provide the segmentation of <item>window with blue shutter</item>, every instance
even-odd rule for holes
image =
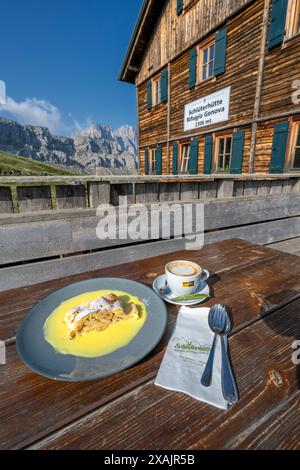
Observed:
[[[147,84],[147,107],[149,111],[152,109],[152,82],[150,79]]]
[[[161,74],[161,101],[162,103],[166,103],[168,100],[168,70],[166,69],[164,69]]]
[[[212,172],[213,151],[213,137],[211,136],[207,136],[205,139],[204,161],[204,174],[211,174]]]
[[[199,147],[199,143],[198,139],[195,139],[191,141],[190,150],[190,154],[189,173],[192,175],[197,175],[198,173],[198,165]]]
[[[214,75],[216,76],[220,75],[224,73],[225,73],[226,65],[226,59],[227,53],[226,55],[227,47],[227,28],[225,28],[217,32],[215,42],[215,54]]]
[[[146,148],[145,151],[145,174],[148,175],[149,175],[149,148]]]
[[[177,14],[178,16],[182,14],[184,5],[184,0],[177,0]]]
[[[284,39],[286,28],[286,20],[287,12],[288,0],[273,0],[271,20],[269,31],[269,50],[276,46],[282,44]]]
[[[189,88],[192,89],[195,87],[197,79],[197,56],[198,56],[196,47],[191,51],[189,59]]]
[[[156,174],[158,175],[162,175],[162,145],[158,145],[157,147],[156,154]]]
[[[177,175],[178,173],[178,145],[179,144],[175,143],[173,145],[173,166],[172,164],[173,175]]]
[[[245,131],[240,131],[233,133],[232,146],[231,170],[231,174],[241,174],[242,172],[243,161],[244,151]]]
[[[286,122],[276,123],[274,130],[274,134],[271,159],[270,170],[271,173],[282,173],[284,172],[286,153],[287,145],[289,130],[289,123],[287,120]]]

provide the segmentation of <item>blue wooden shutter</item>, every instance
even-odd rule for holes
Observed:
[[[177,0],[177,14],[178,16],[182,14],[183,10],[184,3],[183,5],[183,0]]]
[[[158,145],[157,147],[156,154],[156,174],[158,175],[162,175],[162,145]]]
[[[225,73],[226,65],[226,61],[227,39],[227,28],[225,28],[217,32],[215,42],[215,54],[214,75],[216,76],[220,75],[224,73]]]
[[[164,69],[161,74],[161,99],[162,103],[166,103],[168,100],[168,70],[166,69]]]
[[[213,137],[211,136],[207,136],[205,139],[204,161],[204,174],[211,174],[212,172],[213,149]]]
[[[195,48],[191,51],[189,59],[189,88],[192,89],[195,87],[197,78],[197,49]]]
[[[145,151],[145,174],[148,175],[149,175],[149,148],[146,148]]]
[[[272,152],[270,170],[271,173],[283,173],[284,169],[286,153],[287,143],[289,131],[289,123],[287,120],[286,122],[276,123],[274,130],[274,134]]]
[[[190,148],[190,154],[189,173],[192,175],[197,175],[198,173],[198,167],[199,143],[198,139],[195,139],[191,141]]]
[[[149,111],[152,109],[152,82],[150,79],[147,84],[147,107]]]
[[[276,46],[283,43],[286,27],[286,21],[288,0],[273,0],[271,21],[270,25],[269,34],[269,50]]]
[[[175,143],[173,145],[173,175],[177,175],[178,173],[178,145],[179,144]]]
[[[232,149],[231,170],[231,174],[241,174],[242,172],[243,159],[244,151],[245,131],[238,131],[233,134]]]

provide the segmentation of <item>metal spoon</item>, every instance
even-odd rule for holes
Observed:
[[[209,358],[201,380],[201,385],[208,387],[211,385],[212,381],[213,365],[216,347],[217,337],[220,336],[222,349],[222,389],[224,398],[230,405],[235,404],[238,400],[238,393],[234,376],[229,358],[228,349],[228,335],[231,331],[232,327],[229,315],[225,307],[221,305],[216,305],[210,310],[209,317],[209,325],[212,331],[215,332],[215,336]]]
[[[201,379],[201,384],[206,387],[210,387],[212,382],[213,367],[216,347],[218,335],[219,335],[225,330],[226,326],[226,322],[221,310],[217,304],[210,309],[208,320],[211,329],[215,334],[213,342],[208,361]]]

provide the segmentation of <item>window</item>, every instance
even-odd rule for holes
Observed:
[[[149,174],[152,175],[156,174],[156,170],[157,154],[157,149],[155,148],[150,148],[149,151]]]
[[[300,33],[300,0],[289,0],[288,6],[287,19],[286,27],[287,35],[287,39],[289,39]]]
[[[230,170],[231,165],[232,149],[232,136],[222,136],[224,137],[219,137],[217,140],[217,172],[229,172]]]
[[[182,144],[180,148],[179,170],[179,174],[180,174],[184,175],[189,173],[190,155],[190,144]]]
[[[215,42],[213,42],[204,48],[200,50],[199,57],[200,61],[200,65],[199,69],[200,73],[199,81],[204,81],[210,78],[214,77],[215,55]]]
[[[297,123],[294,127],[292,134],[292,169],[296,170],[300,170],[300,123]]]
[[[159,77],[155,79],[153,79],[152,86],[152,100],[153,106],[156,106],[160,104],[161,102],[161,78]]]

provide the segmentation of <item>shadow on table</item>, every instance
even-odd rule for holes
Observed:
[[[295,310],[298,308],[296,302],[291,302],[289,305],[278,311],[273,312],[266,316],[261,317],[266,325],[275,333],[280,336],[290,338],[290,360],[292,365],[294,360],[297,385],[298,389],[300,389],[300,344],[298,347],[298,353],[295,341],[300,341],[300,322],[297,318],[297,312],[293,313],[293,307]],[[276,369],[276,364],[274,364],[274,370],[272,378],[274,381],[275,385],[280,386],[285,378],[285,371],[281,371],[281,363],[278,364],[278,369]],[[289,311],[291,314],[282,314],[283,310]],[[291,292],[291,297],[295,295],[295,292]],[[277,347],[275,343],[273,347]],[[293,346],[295,342],[295,346]]]

